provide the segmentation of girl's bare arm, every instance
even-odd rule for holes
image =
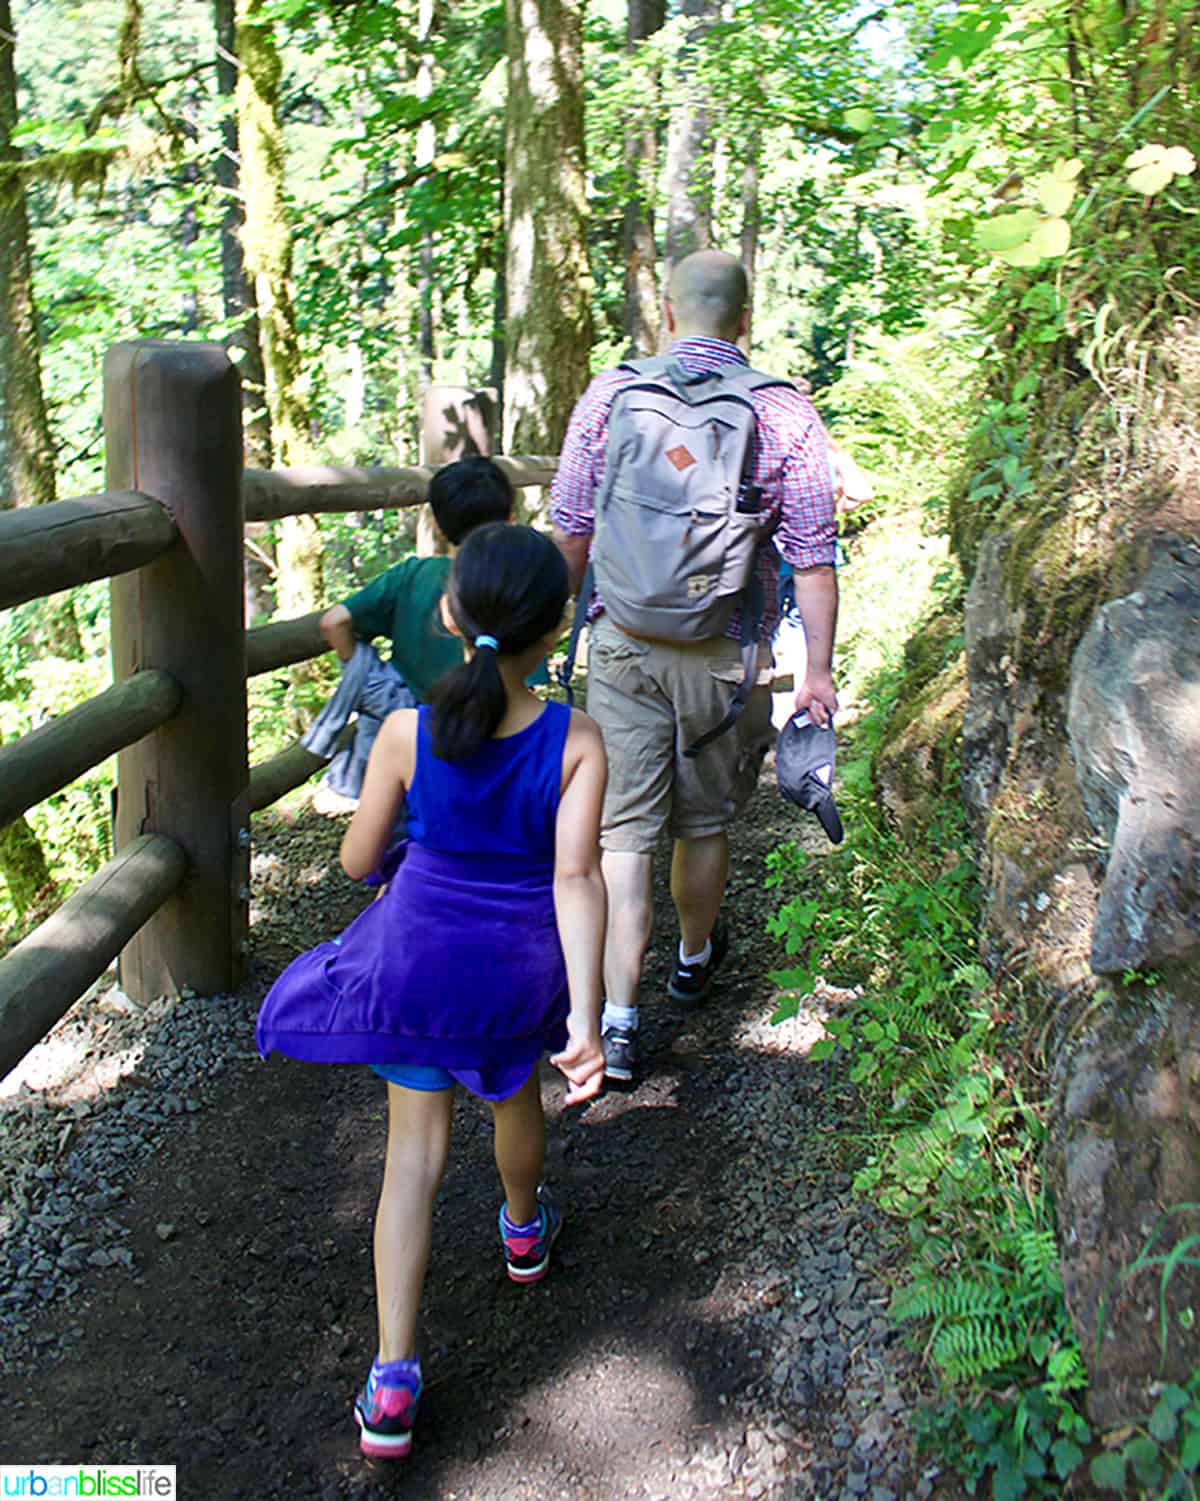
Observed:
[[[568,1041],[564,1050],[549,1060],[569,1081],[566,1104],[579,1103],[597,1094],[603,1081],[604,1062],[599,1030],[602,995],[602,966],[607,906],[600,861],[600,818],[608,767],[601,737],[595,721],[576,711],[573,715],[564,752],[564,780],[557,817],[554,892],[557,926],[566,965],[569,992]]]
[[[385,853],[406,788],[411,784],[415,761],[417,710],[397,710],[386,718],[371,750],[359,803],[341,845],[340,858],[343,869],[352,879],[361,879],[377,869]]]

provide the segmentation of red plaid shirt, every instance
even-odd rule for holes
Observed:
[[[778,620],[778,576],[780,556],[797,570],[835,563],[836,519],[831,468],[825,432],[810,398],[792,387],[769,387],[751,394],[758,426],[751,481],[762,488],[765,512],[777,514],[778,524],[772,538],[759,549],[757,565],[764,596],[763,640],[770,640]],[[551,494],[550,520],[566,534],[587,537],[594,533],[593,497],[602,480],[607,446],[609,411],[618,392],[637,377],[631,372],[617,369],[596,375],[576,405],[569,424]],[[710,370],[732,363],[748,364],[738,347],[714,338],[692,337],[679,340],[671,351],[691,373]],[[740,633],[740,618],[735,614],[726,633],[736,639]],[[589,619],[603,610],[603,602],[594,595]]]

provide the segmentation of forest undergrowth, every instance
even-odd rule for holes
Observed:
[[[916,841],[890,829],[872,793],[871,756],[903,679],[893,668],[876,680],[877,702],[852,733],[840,773],[848,841],[815,871],[801,850],[786,846],[775,855],[770,881],[785,899],[772,930],[804,963],[775,976],[782,987],[780,1015],[789,1015],[817,975],[855,998],[831,1018],[813,1056],[845,1051],[864,1104],[867,1129],[843,1141],[858,1191],[905,1225],[909,1256],[894,1290],[891,1315],[908,1329],[939,1378],[945,1401],[921,1417],[921,1444],[961,1474],[970,1492],[990,1474],[994,1497],[1052,1496],[1082,1461],[1090,1433],[1075,1404],[1085,1375],[1063,1302],[1052,1210],[1042,1171],[1044,1080],[1037,1061],[1012,1052],[1018,1000],[992,979],[976,957],[979,896],[965,816],[952,788],[945,788]]]
[[[1106,1435],[1094,1432],[1084,1413],[1088,1372],[1065,1306],[1054,1207],[1045,1165],[1049,1071],[1040,1001],[1011,974],[989,974],[978,954],[981,901],[973,844],[959,785],[957,734],[919,816],[896,824],[881,791],[881,752],[919,690],[961,654],[961,577],[938,541],[893,514],[862,534],[843,573],[842,686],[851,708],[839,738],[838,799],[847,831],[846,841],[819,861],[792,843],[770,857],[768,884],[780,904],[768,927],[796,962],[772,976],[780,988],[777,1019],[790,1018],[818,980],[850,998],[831,1015],[813,1058],[842,1053],[861,1096],[863,1125],[840,1142],[857,1191],[902,1224],[908,1252],[894,1280],[890,1312],[936,1376],[940,1399],[915,1417],[919,1449],[960,1478],[967,1492],[1006,1501],[1067,1496],[1195,1497],[1200,1466],[1200,1378],[1182,1386],[1164,1384],[1149,1422]]]

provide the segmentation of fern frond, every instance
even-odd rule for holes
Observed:
[[[964,1278],[956,1281],[919,1280],[900,1290],[894,1297],[891,1310],[893,1317],[902,1322],[924,1318],[941,1321],[967,1319],[980,1319],[1000,1313],[1008,1303],[1005,1291],[995,1284]]]
[[[995,1316],[972,1318],[942,1328],[932,1339],[929,1356],[950,1383],[965,1383],[1001,1368],[1018,1357],[1023,1347],[1023,1340],[1013,1332],[1006,1319]]]

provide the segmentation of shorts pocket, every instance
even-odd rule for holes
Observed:
[[[709,661],[707,665],[710,676],[714,681],[736,687],[742,683],[745,675],[744,665],[740,657],[734,659],[724,658]],[[759,687],[768,687],[775,677],[775,670],[769,655],[760,655],[755,684]]]
[[[730,685],[734,689],[744,680],[744,669],[740,660],[718,660],[711,661],[707,664],[710,677],[717,682]]]
[[[640,662],[648,656],[649,644],[608,630],[602,633],[596,632],[589,644],[588,657],[589,665],[611,665]]]

